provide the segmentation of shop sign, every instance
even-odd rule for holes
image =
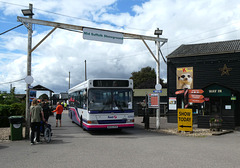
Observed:
[[[218,94],[224,92],[220,89],[216,90],[218,89],[212,89],[214,90],[209,90],[209,93],[214,94],[214,93]]]

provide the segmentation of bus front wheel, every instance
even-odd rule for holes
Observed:
[[[84,128],[83,127],[83,125],[82,116],[80,118],[80,127]]]

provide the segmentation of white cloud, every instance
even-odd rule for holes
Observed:
[[[240,34],[239,5],[238,0],[232,0],[230,4],[228,0],[198,0],[194,1],[184,0],[152,0],[131,7],[132,11],[135,15],[126,12],[122,12],[117,9],[118,0],[108,0],[104,1],[96,0],[87,1],[65,0],[52,0],[48,1],[40,0],[33,0],[32,2],[34,9],[34,18],[77,25],[93,27],[124,32],[154,36],[154,31],[157,27],[163,30],[163,37],[168,39],[168,43],[163,46],[162,49],[164,56],[169,54],[181,44],[198,43],[213,41],[238,39]],[[155,61],[141,40],[129,40],[125,39],[122,45],[116,44],[97,42],[82,39],[82,34],[65,30],[57,29],[32,53],[32,75],[34,78],[34,85],[40,84],[56,92],[63,92],[67,90],[68,86],[68,76],[71,71],[71,86],[83,81],[85,78],[84,66],[84,61],[87,60],[87,78],[102,77],[123,77],[130,78],[132,71],[138,71],[142,68],[147,66],[156,67]],[[13,31],[1,37],[0,42],[0,66],[0,80],[4,82],[22,78],[26,72],[26,68],[27,32],[26,28],[22,28],[20,32]],[[19,4],[19,0],[10,0],[10,4],[0,3],[0,9],[4,15],[1,21],[8,21],[7,16],[21,16],[21,9],[28,7],[29,1],[25,0],[20,1],[23,6],[14,4]],[[44,26],[34,25],[33,47],[53,28]],[[26,86],[24,82],[14,83],[16,87],[17,92],[24,92]],[[166,65],[162,61],[161,66],[161,78],[166,79]],[[155,42],[147,41],[148,44],[155,54]],[[7,90],[9,87],[5,85],[1,85],[0,90]],[[15,22],[16,25],[21,23]],[[62,15],[55,15],[59,13]]]

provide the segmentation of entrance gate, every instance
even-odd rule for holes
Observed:
[[[28,50],[27,75],[31,75],[31,54],[44,40],[58,28],[64,29],[67,30],[73,30],[78,31],[82,33],[84,33],[85,39],[87,39],[92,40],[91,33],[90,31],[101,33],[102,33],[106,32],[106,36],[108,36],[107,41],[104,42],[112,42],[111,39],[113,34],[113,37],[120,40],[116,42],[114,39],[113,41],[117,43],[122,43],[121,40],[126,39],[135,39],[142,40],[145,45],[155,60],[157,64],[157,84],[160,84],[160,60],[159,53],[161,53],[160,48],[162,46],[168,41],[166,38],[159,38],[159,34],[157,33],[157,37],[148,36],[122,32],[107,30],[96,28],[87,27],[61,23],[34,19],[32,19],[31,15],[29,18],[21,17],[17,16],[17,20],[27,27],[28,31]],[[38,43],[33,48],[31,47],[32,39],[32,24],[37,24],[39,25],[50,26],[54,28]],[[26,136],[24,137],[28,137],[29,131],[29,123],[30,119],[29,115],[30,111],[28,106],[29,104],[29,88],[30,84],[27,84],[26,91],[26,124]],[[154,41],[156,45],[156,53],[157,57],[155,56],[147,44],[145,40]],[[160,127],[160,109],[157,109],[156,122],[156,128],[159,129]],[[94,40],[100,41],[104,41],[103,38],[98,39],[94,38]],[[32,5],[30,3],[30,9],[32,9]],[[105,37],[104,34],[103,37]],[[162,44],[159,43],[162,42]]]

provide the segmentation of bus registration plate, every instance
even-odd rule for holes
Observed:
[[[118,128],[118,126],[107,126],[108,129],[114,129]]]

